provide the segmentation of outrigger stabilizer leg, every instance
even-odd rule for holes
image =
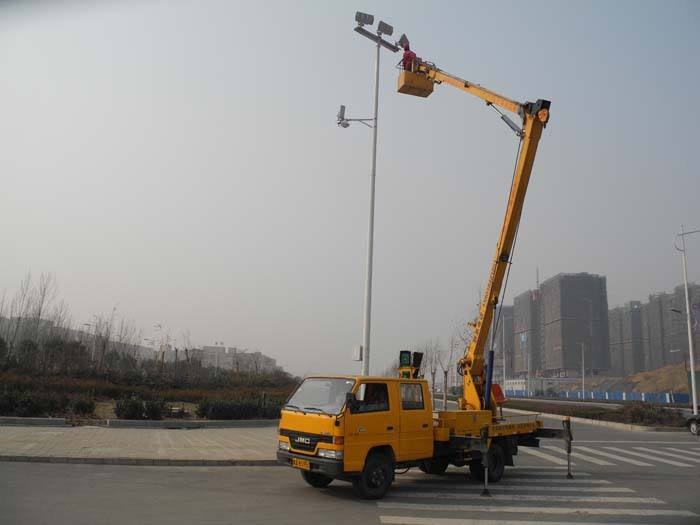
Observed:
[[[571,421],[569,416],[562,421],[564,430],[564,438],[566,447],[567,459],[567,479],[573,479],[573,476],[571,472],[571,460],[572,444],[573,438],[571,430]]]
[[[488,486],[488,481],[489,459],[488,448],[489,426],[485,426],[480,429],[480,441],[481,455],[482,465],[484,469],[484,486],[480,496],[488,497],[492,497],[491,496]]]

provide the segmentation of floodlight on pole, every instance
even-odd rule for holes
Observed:
[[[360,26],[365,25],[372,25],[374,22],[374,16],[369,14],[363,13],[358,11],[355,15],[355,20]]]
[[[382,21],[380,21],[378,25],[378,33],[384,34],[390,37],[393,33],[393,27],[390,25]]]

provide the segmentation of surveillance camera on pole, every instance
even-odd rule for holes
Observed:
[[[341,105],[337,115],[337,125],[343,128],[347,128],[350,126],[350,122],[359,122],[369,127],[374,127],[370,124],[374,119],[369,118],[361,119],[349,119],[345,117],[346,105]]]

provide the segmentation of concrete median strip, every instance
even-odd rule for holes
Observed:
[[[59,463],[78,463],[124,465],[173,466],[267,466],[276,465],[277,428],[273,426],[245,428],[174,429],[113,428],[93,426],[69,427],[40,427],[6,426],[0,428],[0,461]]]

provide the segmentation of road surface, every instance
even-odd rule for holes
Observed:
[[[285,467],[158,467],[17,463],[0,463],[0,524],[93,524],[150,523],[161,524],[192,523],[223,524],[233,523],[282,524],[336,523],[341,524],[469,525],[606,524],[688,525],[700,523],[700,440],[687,433],[664,433],[628,431],[575,424],[574,480],[565,480],[564,459],[560,441],[542,440],[542,449],[521,449],[514,468],[508,469],[502,481],[491,485],[492,499],[479,496],[481,485],[471,479],[464,469],[450,469],[445,476],[427,476],[413,469],[398,479],[387,497],[380,501],[357,501],[348,483],[335,482],[326,489],[307,487],[296,471]],[[558,421],[546,422],[553,426],[562,424]]]

